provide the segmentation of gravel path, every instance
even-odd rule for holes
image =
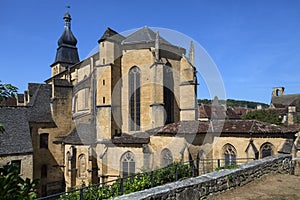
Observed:
[[[300,200],[300,176],[291,175],[283,174],[276,174],[272,175],[265,176],[260,179],[238,188],[231,190],[225,192],[216,196],[209,198],[211,200],[262,200],[260,199],[267,200]]]

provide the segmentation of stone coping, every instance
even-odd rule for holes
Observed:
[[[280,154],[278,155],[272,156],[240,165],[240,167],[235,169],[226,169],[218,171],[205,174],[197,177],[185,179],[185,180],[175,182],[133,193],[121,196],[114,198],[116,200],[138,200],[143,199],[147,200],[160,199],[205,199],[209,196],[225,191],[229,189],[244,185],[259,178],[264,175],[272,173],[290,173],[292,169],[291,161],[293,156],[284,154]]]

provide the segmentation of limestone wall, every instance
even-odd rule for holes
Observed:
[[[161,186],[138,192],[126,195],[120,196],[114,200],[127,199],[131,200],[136,199],[150,200],[157,199],[161,200],[166,199],[205,199],[209,196],[225,191],[229,189],[244,185],[250,182],[260,178],[261,176],[273,173],[290,173],[292,170],[292,165],[290,165],[292,159],[292,155],[283,155],[279,155],[268,157],[241,165],[238,169],[226,170],[222,170],[218,172],[214,172],[193,178],[188,179],[168,184]]]
[[[27,154],[23,155],[17,155],[1,156],[0,159],[0,166],[6,165],[8,163],[19,160],[20,162],[21,160],[20,172],[20,176],[24,179],[28,178],[32,180],[33,178],[33,158],[32,154]]]

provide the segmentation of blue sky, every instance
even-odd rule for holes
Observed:
[[[97,41],[108,26],[119,32],[145,26],[166,28],[178,31],[194,39],[206,50],[217,66],[223,79],[227,98],[239,99],[255,101],[270,102],[272,87],[282,86],[286,87],[286,93],[300,93],[300,1],[296,0],[194,0],[178,1],[172,0],[132,1],[109,1],[89,0],[85,1],[41,0],[29,0],[25,1],[13,0],[1,0],[0,5],[1,9],[0,16],[0,39],[1,71],[0,80],[5,83],[11,83],[19,88],[21,92],[26,89],[28,82],[42,82],[51,76],[50,66],[54,60],[57,46],[57,42],[63,31],[63,16],[66,10],[66,4],[71,6],[70,13],[72,17],[72,30],[78,41],[77,45],[81,59],[85,58],[92,49],[97,46]],[[197,93],[199,98],[210,98],[202,82]]]

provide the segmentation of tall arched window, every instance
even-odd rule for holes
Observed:
[[[80,154],[82,155],[79,155],[78,160],[78,169],[79,177],[86,177],[86,159],[84,154]]]
[[[168,149],[166,148],[162,150],[161,155],[161,164],[163,167],[173,163],[173,157],[171,151]]]
[[[174,99],[175,101],[174,94],[174,83],[173,72],[171,64],[168,62],[167,62],[164,67],[163,74],[163,90],[164,106],[166,113],[166,124],[173,123],[174,121]]]
[[[129,152],[124,153],[121,158],[121,165],[122,177],[127,177],[135,174],[135,160],[134,155],[133,153],[128,151]]]
[[[68,151],[66,154],[66,158],[67,158],[66,162],[67,176],[69,176],[69,172],[71,169],[71,165],[72,157],[70,152]]]
[[[264,143],[261,147],[261,157],[263,158],[268,156],[272,156],[273,154],[273,145],[271,143],[267,142],[268,143]]]
[[[73,109],[72,109],[74,114],[75,113],[78,111],[78,95],[76,95],[75,97],[74,95],[73,102]]]
[[[84,103],[85,101],[84,105],[85,109],[87,109],[89,105],[89,88],[85,88],[84,91]]]
[[[136,67],[132,67],[129,72],[129,102],[130,122],[130,130],[132,131],[136,131],[140,130],[140,70],[139,68],[135,66]]]
[[[225,162],[225,166],[232,165],[236,165],[236,151],[234,147],[230,144],[227,144],[223,146],[223,150]]]

